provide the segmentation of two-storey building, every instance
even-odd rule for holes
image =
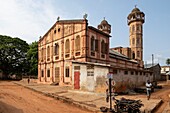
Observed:
[[[75,89],[79,89],[91,91],[98,91],[102,90],[106,87],[105,83],[107,79],[107,73],[113,73],[113,79],[116,81],[117,87],[132,87],[140,85],[144,83],[147,79],[153,80],[152,72],[144,70],[143,61],[143,28],[142,26],[144,22],[144,13],[139,10],[138,8],[134,8],[128,17],[128,24],[130,27],[130,47],[124,49],[120,48],[110,48],[110,40],[111,26],[105,19],[99,24],[97,28],[88,25],[88,21],[86,18],[77,20],[57,20],[57,21],[42,38],[40,38],[38,46],[39,59],[38,66],[38,81],[42,83],[53,83],[61,85],[67,85],[71,86]]]

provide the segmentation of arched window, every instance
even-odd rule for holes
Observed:
[[[132,45],[136,44],[135,43],[135,39],[133,37],[132,41]]]
[[[93,35],[91,38],[91,50],[94,51],[95,51],[95,40]]]
[[[50,69],[48,69],[47,72],[47,77],[50,77]]]
[[[140,25],[137,25],[137,26],[136,30],[139,31],[140,29]]]
[[[133,51],[132,55],[132,59],[135,59],[135,53]]]
[[[46,56],[46,49],[44,47],[43,52],[43,57],[45,60]]]
[[[80,49],[80,36],[78,36],[80,35],[76,36],[75,43],[75,51],[79,51]]]
[[[140,40],[138,36],[137,38],[137,42],[135,43],[140,44]]]
[[[137,57],[140,57],[140,53],[141,52],[137,51]]]
[[[41,52],[41,59],[42,61],[44,56],[43,53],[44,51],[42,47]]]
[[[59,55],[59,47],[58,42],[56,45],[55,43],[54,51],[54,55]]]
[[[47,49],[47,57],[50,57],[50,46],[48,46]]]
[[[70,53],[70,46],[69,39],[67,39],[65,43],[65,51],[66,53]]]
[[[133,24],[132,26],[132,32],[136,31],[135,30],[135,26]]]
[[[105,53],[105,45],[104,40],[102,40],[101,45],[101,53]]]

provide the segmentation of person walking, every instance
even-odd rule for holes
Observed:
[[[30,75],[28,79],[28,85],[30,82]]]
[[[148,101],[150,99],[151,93],[152,84],[151,83],[149,80],[147,80],[146,85],[147,97]]]

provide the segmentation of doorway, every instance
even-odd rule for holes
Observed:
[[[79,71],[75,71],[74,74],[74,89],[80,89],[80,72]]]

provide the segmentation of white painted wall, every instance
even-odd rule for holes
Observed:
[[[107,67],[95,66],[94,67],[94,76],[90,77],[87,79],[87,68],[85,64],[77,64],[73,63],[72,68],[73,72],[72,70],[73,79],[72,77],[73,81],[72,84],[74,84],[74,71],[78,71],[76,70],[74,70],[74,66],[80,66],[80,89],[91,91],[94,91],[95,90],[96,82],[96,78],[100,76],[106,76],[108,72],[108,68]],[[89,80],[91,81],[88,81]],[[95,81],[92,81],[93,80]]]

